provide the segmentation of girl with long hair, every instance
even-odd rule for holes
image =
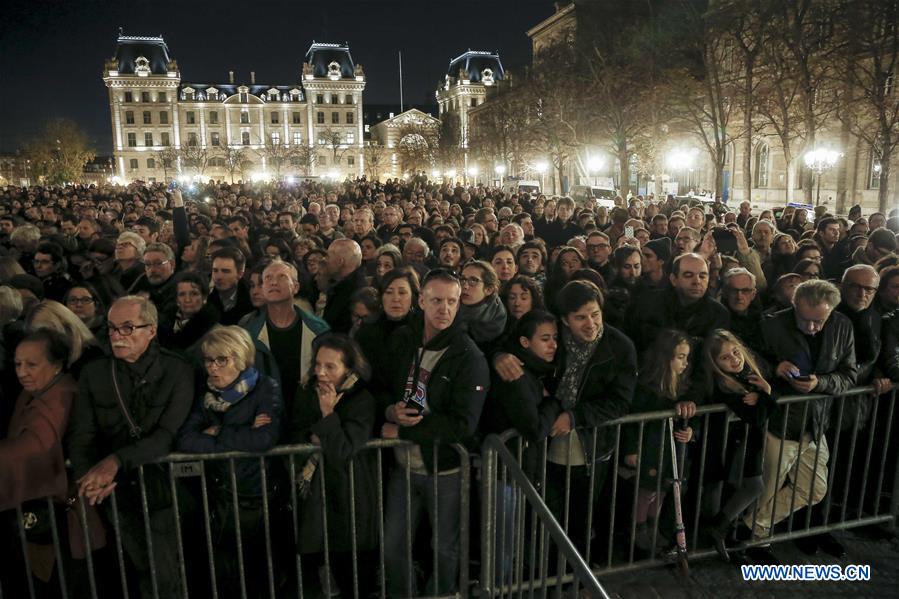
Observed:
[[[749,349],[732,333],[721,328],[712,332],[703,345],[703,359],[710,378],[711,403],[723,403],[740,418],[741,423],[734,423],[728,436],[732,441],[729,445],[723,470],[727,481],[737,481],[732,485],[728,485],[728,496],[710,522],[708,531],[714,540],[716,550],[725,561],[729,561],[725,540],[735,519],[760,496],[763,490],[762,463],[766,424],[769,414],[777,408],[771,386],[766,380],[759,362]],[[722,438],[722,434],[710,433],[710,437]],[[721,452],[710,452],[706,455],[721,455]]]
[[[637,469],[637,508],[634,516],[637,524],[636,545],[641,551],[652,551],[653,545],[649,520],[656,521],[666,494],[665,482],[672,477],[670,443],[666,431],[668,419],[649,421],[644,425],[641,444],[638,427],[625,427],[623,443],[624,461],[626,466]],[[661,333],[652,347],[646,354],[631,409],[631,413],[652,412],[672,409],[681,399],[686,391],[691,344],[688,336],[681,331],[667,330]],[[687,443],[693,438],[693,419],[685,429],[673,431],[676,442]],[[664,484],[659,485],[660,477]]]

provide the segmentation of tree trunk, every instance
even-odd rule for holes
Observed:
[[[630,190],[630,184],[629,155],[626,141],[621,141],[618,145],[618,158],[620,174],[620,181],[619,179],[620,189],[619,194],[626,199]]]
[[[878,195],[878,201],[879,211],[887,215],[892,207],[889,191],[890,187],[891,164],[893,152],[893,143],[885,143],[882,150],[881,161],[880,159],[881,167]]]
[[[751,202],[752,182],[752,175],[751,164],[753,139],[752,132],[752,64],[747,65],[747,74],[745,78],[744,95],[744,107],[743,112],[744,120],[743,124],[745,137],[744,144],[744,150],[742,159],[743,181],[743,201]]]

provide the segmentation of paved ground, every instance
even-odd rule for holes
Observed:
[[[838,560],[821,553],[813,557],[804,555],[790,542],[774,545],[774,552],[783,564],[837,564],[844,566],[851,564],[867,564],[871,566],[871,581],[865,582],[744,582],[739,568],[711,558],[691,563],[691,572],[689,578],[683,579],[674,567],[661,567],[642,571],[604,576],[600,580],[610,594],[614,593],[623,599],[688,598],[763,598],[768,599],[810,596],[819,599],[830,597],[851,597],[885,599],[899,596],[899,540],[880,540],[852,531],[835,534],[846,546],[848,558]]]

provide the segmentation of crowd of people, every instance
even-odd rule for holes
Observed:
[[[546,442],[545,498],[580,551],[602,555],[612,472],[634,484],[637,550],[653,556],[672,529],[667,484],[673,474],[664,420],[624,429],[617,452],[615,430],[601,425],[630,413],[676,410],[675,441],[687,444],[686,493],[702,492],[702,527],[724,559],[773,563],[773,552],[735,552],[733,538],[763,538],[801,509],[814,526],[829,518],[823,507],[876,511],[881,498],[871,489],[862,504],[843,505],[844,490],[867,485],[852,470],[865,451],[847,451],[859,439],[876,438],[875,452],[893,451],[883,433],[887,404],[864,395],[781,404],[779,395],[838,395],[868,384],[881,396],[899,379],[899,213],[863,215],[858,205],[845,217],[790,206],[753,212],[752,205],[634,196],[610,209],[565,198],[413,180],[197,185],[190,193],[158,184],[9,188],[0,191],[0,501],[5,555],[19,554],[17,505],[39,523],[28,531],[29,544],[46,545],[47,500],[55,497],[69,547],[70,585],[78,586],[78,562],[89,552],[109,551],[117,530],[140,597],[181,595],[175,513],[185,522],[202,513],[172,497],[168,468],[155,463],[169,453],[263,452],[283,444],[315,444],[322,451],[302,458],[290,477],[271,460],[211,461],[206,470],[219,595],[268,592],[263,572],[269,515],[262,505],[300,500],[297,538],[269,540],[304,557],[304,580],[364,597],[377,590],[377,558],[378,538],[377,521],[383,517],[387,596],[454,593],[459,577],[462,484],[458,443],[475,453],[484,436],[514,428],[530,445]],[[56,552],[29,552],[35,584],[54,585]],[[435,550],[404,550],[423,512],[427,514]],[[375,438],[405,440],[382,467],[364,447]],[[829,534],[799,540],[802,550],[844,555],[844,548]],[[697,417],[697,406],[724,403],[735,416]],[[3,593],[21,583],[21,570],[4,568]],[[386,481],[382,515],[372,500],[379,475]],[[70,508],[78,496],[90,504],[83,514]],[[508,499],[491,508],[510,517]],[[509,563],[500,562],[497,576],[508,576]]]

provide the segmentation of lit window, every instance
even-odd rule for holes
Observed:
[[[299,132],[294,132],[293,135],[293,144],[296,145],[300,145],[302,142],[302,134]]]
[[[271,135],[271,142],[273,146],[281,145],[280,144],[280,134],[277,132],[273,132]]]
[[[767,144],[763,142],[757,145],[755,152],[755,179],[754,183],[756,188],[764,188],[768,186],[769,172],[769,148]]]
[[[217,148],[220,144],[220,134],[217,132],[212,132],[211,135],[211,145]]]

